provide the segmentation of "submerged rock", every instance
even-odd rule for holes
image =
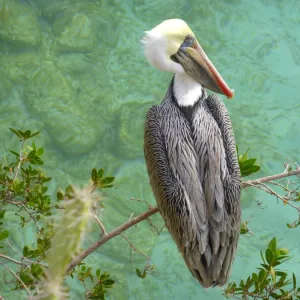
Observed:
[[[67,54],[63,54],[59,56],[58,55],[57,63],[60,69],[64,72],[74,76],[78,76],[81,73],[88,73],[92,67],[92,63],[84,54],[80,53],[69,53]]]
[[[38,70],[40,62],[39,57],[33,52],[26,52],[21,54],[15,53],[8,55],[0,53],[0,62],[1,68],[5,75],[6,80],[10,80],[11,82],[18,83],[24,83],[28,79],[33,76],[36,71]]]
[[[32,10],[27,6],[21,4],[20,1],[12,1],[0,0],[0,39],[18,46],[18,45],[23,46],[36,46],[40,42],[41,38],[41,34],[38,19],[38,17],[33,10]]]
[[[56,21],[53,26],[53,31],[58,37],[56,41],[56,50],[60,52],[69,51],[91,51],[95,47],[97,40],[97,36],[98,26],[94,19],[92,14],[87,14],[84,12],[76,12],[75,14],[71,11],[69,11]]]
[[[119,150],[121,155],[127,157],[132,158],[139,157],[143,156],[143,143],[144,123],[146,118],[147,112],[154,102],[151,98],[145,101],[145,96],[139,95],[130,95],[134,100],[123,101],[118,114],[120,119],[119,136],[120,146]]]
[[[76,99],[76,94],[69,80],[57,69],[50,63],[43,67],[29,83],[25,93],[28,107],[36,113],[42,119],[49,134],[62,152],[76,155],[90,151],[96,145],[98,138],[98,134],[96,128],[90,125],[88,121],[88,116],[78,109],[75,103]]]

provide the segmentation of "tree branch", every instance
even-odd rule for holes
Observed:
[[[26,291],[29,297],[29,299],[32,299],[32,297],[26,285],[25,284],[15,272],[3,263],[0,260],[0,264],[4,266],[15,278],[19,281]]]
[[[27,266],[25,263],[21,262],[18,261],[14,259],[9,257],[9,256],[4,255],[0,253],[0,258],[3,258],[10,261],[22,266],[25,266],[23,265]]]
[[[20,204],[23,208],[28,214],[29,216],[33,221],[37,228],[37,229],[39,233],[41,229],[40,228],[36,220],[27,208],[25,204],[24,206],[24,203],[20,202]]]
[[[282,173],[261,178],[260,179],[247,181],[242,183],[242,188],[250,187],[251,186],[255,185],[259,185],[259,184],[275,180],[287,177],[300,175],[300,168],[297,168],[297,170],[284,172]]]
[[[136,217],[131,219],[118,227],[106,235],[101,238],[100,240],[96,242],[86,250],[85,250],[75,257],[68,266],[66,272],[67,270],[67,274],[85,258],[94,251],[112,238],[120,234],[131,227],[140,222],[157,213],[159,208],[155,207],[150,209],[146,212],[141,214]],[[242,189],[249,187],[259,185],[263,183],[291,176],[300,176],[300,169],[298,166],[296,171],[285,171],[282,173],[274,175],[261,178],[260,179],[247,181],[242,183]]]
[[[121,234],[124,231],[138,223],[144,220],[150,216],[158,212],[158,208],[157,207],[149,209],[147,212],[141,214],[138,216],[133,218],[115,229],[103,237],[86,250],[82,252],[76,257],[74,258],[68,266],[66,272],[68,273],[76,266],[86,257],[102,245],[114,237]]]
[[[106,230],[104,226],[100,220],[97,216],[96,212],[94,209],[92,213],[93,215],[93,217],[98,224],[101,230],[102,234],[102,236],[108,235],[107,234]]]

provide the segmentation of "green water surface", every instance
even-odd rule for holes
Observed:
[[[257,176],[281,172],[287,157],[295,161],[300,159],[300,1],[294,0],[225,0],[167,0],[161,1],[123,0],[52,0],[0,0],[0,156],[9,155],[8,149],[19,149],[19,141],[12,136],[7,127],[36,130],[43,132],[36,139],[37,145],[45,147],[46,174],[54,178],[49,188],[52,193],[70,183],[81,184],[88,183],[91,169],[103,167],[116,178],[115,187],[105,195],[105,207],[100,216],[109,231],[126,221],[133,215],[147,210],[146,204],[128,200],[132,197],[143,199],[155,204],[149,184],[143,156],[143,125],[147,110],[163,98],[172,75],[155,70],[146,63],[140,41],[146,31],[168,18],[181,18],[187,22],[210,58],[236,95],[233,101],[224,100],[230,113],[237,142],[243,151],[249,147],[263,168]],[[136,276],[135,267],[142,268],[146,262],[142,256],[134,253],[131,267],[128,243],[118,236],[86,259],[92,265],[108,271],[117,282],[108,299],[223,299],[221,288],[203,289],[188,271],[175,245],[165,229],[158,237],[152,233],[145,221],[125,233],[139,249],[150,255],[157,270],[143,281]],[[276,199],[252,190],[252,195],[265,202],[263,211],[245,191],[242,198],[244,220],[252,217],[249,225],[256,236],[242,236],[232,271],[232,281],[244,278],[254,271],[260,260],[259,252],[275,234],[280,245],[290,249],[295,258],[285,264],[289,272],[294,272],[300,283],[300,246],[299,229],[288,229],[286,223],[294,221],[297,216],[294,210],[277,202]],[[16,229],[11,241],[20,249],[32,241],[33,233],[29,230],[24,234]],[[91,225],[86,241],[86,247],[100,237],[98,227]],[[82,287],[69,280],[73,290],[72,299],[85,299]],[[18,293],[5,291],[3,295],[5,299],[21,299]],[[163,223],[158,214],[152,221],[160,227]],[[12,222],[11,226],[17,228],[19,224]]]

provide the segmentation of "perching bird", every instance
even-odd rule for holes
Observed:
[[[240,206],[241,182],[235,142],[230,119],[225,106],[216,95],[207,96],[206,88],[231,98],[233,93],[210,61],[197,41],[192,31],[184,21],[177,19],[172,19],[163,22],[147,33],[143,40],[145,54],[149,63],[160,70],[175,73],[162,103],[154,106],[149,110],[145,124],[144,151],[151,186],[161,214],[167,227],[193,276],[205,287],[223,285],[227,282],[235,255],[239,236],[241,211]]]

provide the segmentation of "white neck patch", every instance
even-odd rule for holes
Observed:
[[[175,74],[174,83],[174,92],[176,100],[179,106],[193,106],[198,100],[202,95],[202,88],[201,84],[197,82],[191,77],[185,73],[177,73]]]

